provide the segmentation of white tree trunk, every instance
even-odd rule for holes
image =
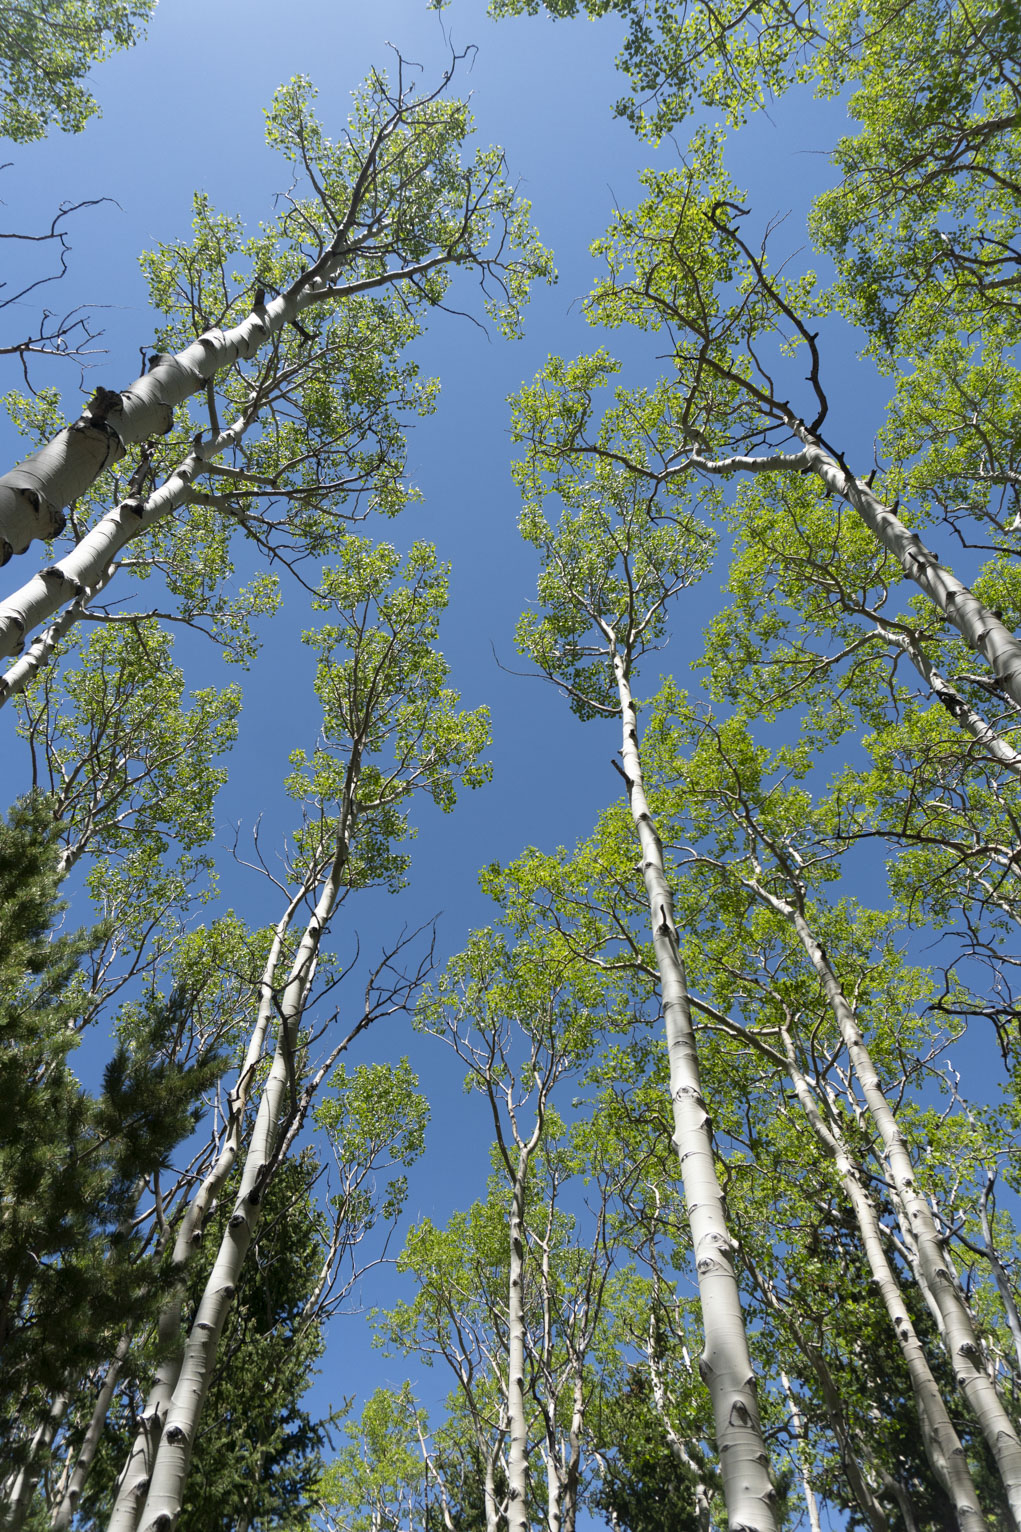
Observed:
[[[275,1010],[275,976],[287,930],[307,890],[303,887],[293,898],[276,928],[260,981],[260,996],[255,1025],[249,1038],[245,1059],[228,1099],[227,1133],[216,1160],[190,1201],[177,1230],[170,1266],[175,1279],[174,1294],[161,1313],[157,1327],[160,1358],[132,1447],[119,1479],[107,1532],[134,1532],[172,1399],[179,1380],[181,1363],[179,1343],[184,1296],[183,1283],[188,1265],[201,1240],[204,1224],[236,1162],[245,1109],[258,1065],[263,1055],[267,1032]]]
[[[703,1096],[687,989],[661,847],[644,794],[635,708],[623,659],[613,656],[624,730],[622,755],[631,811],[640,842],[667,1039],[675,1143],[680,1163],[698,1281],[705,1338],[699,1370],[711,1396],[728,1519],[732,1532],[775,1532],[774,1497],[733,1258],[734,1244],[727,1227],[723,1198],[715,1168],[710,1118]]]
[[[258,1226],[266,1184],[278,1142],[279,1129],[293,1075],[301,1023],[314,974],[322,935],[339,896],[348,849],[350,822],[345,819],[345,829],[338,841],[336,856],[300,942],[281,997],[278,1041],[270,1073],[263,1089],[235,1205],[183,1350],[178,1376],[154,1458],[146,1501],[137,1522],[144,1532],[170,1532],[180,1512],[188,1471],[205,1399],[211,1381],[219,1339],[248,1249]]]
[[[930,1466],[951,1501],[961,1532],[985,1528],[986,1523],[964,1452],[904,1302],[898,1281],[886,1257],[877,1212],[835,1125],[824,1122],[814,1095],[798,1065],[790,1035],[782,1032],[791,1078],[804,1112],[820,1144],[831,1157],[854,1212],[868,1266],[883,1301],[907,1367]]]
[[[53,1400],[45,1418],[39,1425],[27,1450],[26,1460],[21,1467],[0,1486],[0,1527],[3,1532],[19,1532],[29,1511],[41,1471],[41,1458],[51,1447],[69,1402],[66,1394],[60,1394]]]
[[[804,453],[811,471],[851,506],[887,552],[895,559],[906,576],[920,587],[971,648],[985,658],[1008,695],[1021,706],[1021,643],[1004,623],[952,574],[940,567],[939,560],[901,520],[894,509],[883,504],[864,481],[855,478],[825,450],[800,421],[793,426],[804,445]]]
[[[453,257],[443,254],[338,288],[333,285],[345,263],[358,252],[347,240],[364,186],[359,178],[351,206],[331,246],[279,296],[256,304],[239,324],[229,329],[211,328],[176,355],[153,355],[148,372],[118,393],[99,388],[82,416],[48,443],[0,478],[0,566],[29,547],[32,541],[57,536],[65,525],[64,511],[95,482],[99,475],[122,459],[128,447],[170,432],[176,407],[206,387],[216,375],[239,360],[249,360],[309,306],[418,276]]]
[[[525,1338],[523,1285],[524,1279],[524,1239],[525,1189],[530,1155],[526,1147],[519,1151],[518,1165],[512,1189],[509,1229],[508,1344],[507,1403],[508,1421],[508,1446],[507,1459],[508,1493],[507,1524],[508,1532],[529,1532],[527,1429],[524,1402],[524,1364]]]
[[[132,1337],[129,1331],[122,1336],[112,1360],[103,1379],[84,1438],[74,1458],[74,1464],[52,1515],[51,1524],[55,1532],[66,1532],[70,1525],[100,1442],[118,1379],[130,1349]]]
[[[759,897],[790,919],[823,987],[871,1116],[880,1135],[896,1198],[904,1209],[909,1235],[917,1250],[921,1277],[938,1310],[940,1328],[957,1382],[974,1413],[998,1467],[1015,1523],[1021,1528],[1021,1441],[982,1362],[982,1347],[967,1306],[948,1263],[928,1202],[918,1188],[910,1154],[850,1005],[827,956],[798,908],[752,883]]]
[[[811,1480],[806,1459],[804,1426],[802,1417],[787,1374],[781,1370],[780,1376],[790,1412],[792,1433],[795,1440],[798,1466],[809,1524],[810,1532],[822,1532],[817,1498]]]

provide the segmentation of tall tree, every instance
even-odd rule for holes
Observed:
[[[166,1054],[167,1038],[175,1038],[190,1005],[187,993],[179,990],[165,1002],[146,1005],[108,1063],[98,1097],[82,1090],[68,1063],[90,995],[81,966],[99,940],[99,934],[51,935],[63,907],[58,897],[59,865],[52,805],[41,793],[18,804],[0,833],[4,1015],[0,1066],[5,1110],[0,1146],[5,1194],[0,1230],[0,1348],[3,1356],[5,1433],[2,1494],[4,1526],[20,1526],[68,1401],[88,1371],[106,1358],[122,1328],[146,1321],[160,1300],[160,1264],[144,1254],[133,1224],[141,1189],[190,1131],[200,1110],[198,1098],[224,1068],[218,1053],[202,1053],[191,1064]]]
[[[663,634],[668,601],[696,580],[711,554],[712,542],[685,498],[679,498],[656,524],[648,515],[640,478],[623,470],[613,447],[618,421],[604,423],[608,447],[592,473],[573,445],[592,385],[606,376],[607,362],[598,356],[567,369],[554,361],[545,380],[518,396],[514,431],[531,445],[520,475],[526,503],[521,530],[541,550],[540,613],[528,613],[519,626],[519,646],[565,691],[582,717],[616,716],[622,727],[621,771],[639,844],[666,1031],[675,1144],[682,1170],[706,1330],[701,1372],[712,1397],[729,1515],[742,1526],[773,1527],[773,1494],[723,1197],[714,1155],[709,1106],[703,1091],[686,979],[660,837],[645,793],[632,676],[640,656]],[[556,494],[567,508],[555,530],[541,508],[546,494]]]

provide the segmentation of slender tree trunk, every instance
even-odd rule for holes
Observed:
[[[527,1441],[527,1428],[524,1403],[524,1360],[525,1338],[523,1289],[525,1193],[529,1159],[527,1148],[519,1151],[518,1165],[512,1189],[509,1231],[508,1351],[507,1405],[508,1417],[508,1451],[507,1455],[508,1497],[507,1524],[509,1532],[529,1532]]]
[[[829,1423],[837,1443],[844,1472],[850,1491],[872,1532],[890,1532],[888,1519],[859,1462],[840,1392],[824,1356],[778,1297],[771,1282],[754,1268],[749,1268],[765,1300],[778,1316],[809,1363],[816,1377]],[[871,1464],[872,1460],[866,1451],[865,1457]]]
[[[148,372],[118,393],[99,388],[80,419],[0,478],[0,566],[35,540],[56,537],[65,525],[64,510],[89,489],[101,473],[122,459],[128,447],[170,432],[176,407],[205,388],[218,374],[239,360],[249,360],[311,305],[419,276],[452,258],[445,254],[337,288],[334,284],[346,263],[359,253],[349,242],[350,225],[364,190],[363,178],[358,178],[351,205],[330,247],[282,293],[267,302],[259,301],[239,324],[228,329],[211,328],[176,355],[153,355]],[[0,611],[0,633],[7,613]],[[381,133],[371,159],[384,139]]]
[[[42,1470],[44,1456],[49,1452],[69,1402],[66,1394],[61,1393],[53,1400],[45,1418],[41,1421],[28,1448],[25,1462],[0,1487],[0,1529],[4,1532],[20,1532],[31,1505]]]
[[[495,1484],[495,1460],[492,1452],[487,1452],[485,1456],[485,1481],[484,1485],[486,1532],[499,1532],[500,1520]]]
[[[1021,1527],[1021,1442],[992,1381],[981,1364],[982,1345],[948,1261],[928,1203],[918,1187],[910,1155],[853,1012],[827,956],[798,907],[752,884],[761,898],[791,921],[825,992],[871,1116],[880,1135],[895,1194],[903,1208],[910,1237],[917,1249],[920,1275],[938,1310],[940,1327],[957,1383],[972,1409],[997,1464],[1016,1526]]]
[[[954,576],[940,566],[938,558],[901,521],[894,508],[884,505],[865,482],[857,479],[823,447],[801,422],[793,427],[803,443],[808,467],[832,490],[851,506],[882,546],[894,558],[906,576],[923,590],[949,623],[957,629],[971,649],[985,658],[1007,694],[1021,707],[1021,643],[999,618]]]
[[[651,1338],[647,1350],[654,1404],[673,1457],[692,1477],[694,1485],[696,1515],[700,1532],[711,1532],[711,1502],[701,1467],[691,1455],[674,1426],[667,1405],[666,1392],[658,1363],[655,1358],[654,1349]]]
[[[563,1477],[563,1494],[561,1524],[562,1532],[575,1532],[577,1522],[578,1498],[581,1464],[581,1450],[585,1411],[584,1379],[579,1367],[573,1380],[571,1421],[568,1436],[568,1456]]]
[[[981,1228],[987,1258],[992,1268],[1015,1348],[1016,1370],[1021,1377],[1021,1317],[1007,1273],[995,1247],[988,1205],[995,1175],[989,1173],[980,1201]]]
[[[179,1514],[203,1405],[210,1385],[219,1340],[248,1249],[258,1225],[266,1183],[271,1171],[288,1093],[293,1082],[299,1030],[315,970],[322,934],[339,897],[350,840],[350,808],[343,818],[334,860],[302,937],[281,997],[278,1041],[271,1069],[262,1093],[235,1205],[183,1350],[176,1383],[156,1449],[145,1503],[137,1522],[147,1532],[170,1532]]]
[[[901,648],[937,699],[957,725],[972,737],[1000,764],[1017,776],[1021,776],[1021,754],[990,725],[950,684],[931,663],[916,635],[897,631],[893,626],[880,623],[880,631]]]
[[[266,1035],[276,1010],[276,973],[288,928],[307,890],[304,886],[292,899],[275,930],[260,982],[259,1006],[243,1064],[228,1099],[227,1133],[216,1160],[188,1205],[177,1230],[171,1264],[174,1280],[173,1295],[160,1314],[157,1333],[160,1359],[135,1438],[119,1480],[107,1532],[134,1532],[171,1401],[180,1377],[181,1355],[179,1344],[186,1269],[200,1243],[206,1219],[236,1162],[245,1111],[256,1070],[264,1052]]]
[[[19,654],[27,634],[70,603],[79,611],[109,583],[117,567],[116,556],[124,547],[190,501],[194,479],[204,473],[215,458],[239,443],[254,422],[254,413],[247,413],[216,435],[192,448],[163,483],[145,499],[133,495],[105,513],[66,556],[33,577],[0,604],[0,658]],[[0,705],[21,688],[47,657],[53,645],[45,643],[45,635],[11,676],[0,679]]]
[[[118,1380],[130,1349],[132,1335],[128,1331],[121,1338],[101,1385],[85,1435],[74,1459],[74,1464],[51,1518],[53,1532],[66,1532],[70,1526],[99,1445]]]
[[[792,1433],[795,1440],[799,1475],[801,1479],[810,1532],[822,1532],[818,1503],[808,1470],[805,1449],[805,1437],[803,1420],[788,1375],[781,1369],[780,1376],[790,1412]]]
[[[901,1294],[899,1283],[887,1260],[876,1211],[835,1125],[824,1122],[811,1088],[798,1065],[792,1039],[785,1029],[782,1034],[791,1076],[802,1108],[819,1142],[832,1160],[855,1214],[867,1263],[890,1319],[908,1371],[930,1467],[951,1501],[961,1532],[984,1528],[986,1523],[961,1442],[956,1433]]]
[[[687,989],[660,842],[645,798],[638,741],[636,711],[623,658],[613,655],[623,726],[622,754],[630,808],[642,850],[642,863],[659,976],[667,1040],[675,1143],[679,1157],[700,1294],[705,1340],[699,1371],[710,1392],[729,1523],[732,1531],[775,1532],[775,1503],[733,1258],[734,1244],[727,1227],[723,1198],[715,1168],[710,1117],[703,1096]]]

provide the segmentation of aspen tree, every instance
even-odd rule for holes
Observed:
[[[551,276],[551,264],[528,222],[527,209],[507,184],[499,151],[481,151],[464,167],[458,153],[472,126],[463,103],[440,100],[442,90],[416,95],[399,64],[394,87],[375,74],[356,99],[346,137],[333,144],[314,120],[312,88],[302,79],[278,91],[268,118],[268,135],[305,185],[273,227],[247,241],[236,223],[197,199],[195,248],[189,253],[169,246],[147,257],[155,301],[168,316],[148,373],[118,393],[101,389],[81,417],[0,480],[0,548],[22,552],[36,539],[60,536],[68,503],[93,509],[93,521],[65,554],[0,603],[0,653],[15,655],[36,626],[74,607],[75,621],[113,577],[121,550],[139,540],[204,540],[221,507],[263,537],[286,525],[291,557],[324,555],[330,541],[326,529],[344,498],[375,492],[379,505],[397,509],[402,451],[392,406],[428,407],[429,392],[413,385],[413,369],[395,366],[393,356],[419,330],[419,316],[441,300],[455,269],[474,271],[494,322],[514,332],[532,278]],[[127,457],[129,483],[97,479]],[[198,395],[206,419],[174,412]],[[54,640],[43,635],[28,665],[42,663]],[[237,253],[247,262],[248,277],[232,277],[228,264]],[[216,493],[201,494],[196,481],[212,475]],[[190,505],[199,507],[179,528],[174,514]],[[295,399],[305,402],[307,419],[292,420]],[[336,383],[330,402],[322,395],[328,373]],[[289,507],[281,516],[264,514],[274,503]],[[221,460],[237,448],[241,466]]]
[[[622,769],[636,836],[639,841],[666,1028],[675,1143],[682,1170],[706,1336],[701,1372],[712,1397],[728,1516],[735,1527],[774,1526],[773,1497],[727,1222],[714,1159],[709,1108],[703,1095],[685,975],[660,840],[646,799],[631,683],[634,664],[662,635],[667,601],[697,579],[711,554],[711,540],[683,499],[654,523],[640,499],[640,481],[619,469],[611,454],[588,476],[571,444],[590,387],[606,374],[605,362],[598,358],[570,369],[554,361],[546,378],[516,400],[515,434],[532,448],[518,475],[525,495],[522,532],[544,558],[538,586],[542,613],[526,614],[519,625],[519,646],[568,696],[581,717],[617,717],[622,724]],[[556,529],[543,516],[542,501],[553,490],[567,507]],[[548,439],[561,427],[563,446]]]
[[[305,636],[319,655],[316,686],[324,708],[323,744],[311,755],[294,752],[290,790],[313,807],[296,837],[295,884],[279,931],[298,925],[291,952],[277,940],[270,946],[249,1053],[234,1093],[234,1123],[243,1122],[244,1101],[269,1023],[276,1021],[277,1043],[247,1139],[239,1138],[234,1127],[185,1218],[182,1246],[201,1228],[202,1216],[235,1156],[242,1168],[233,1211],[179,1359],[167,1365],[147,1407],[145,1427],[122,1477],[112,1526],[171,1525],[180,1512],[194,1440],[214,1367],[217,1343],[251,1241],[258,1227],[265,1184],[303,1121],[327,1067],[310,1068],[302,1039],[324,937],[335,910],[353,888],[399,882],[406,860],[400,848],[410,795],[423,790],[444,810],[453,807],[458,785],[478,785],[489,774],[478,758],[488,736],[485,714],[456,712],[456,696],[445,685],[446,667],[432,645],[446,593],[445,575],[430,548],[419,543],[404,562],[392,549],[349,537],[339,563],[322,577],[324,623]],[[368,996],[364,1012],[331,1051],[334,1058],[375,1018],[378,1003]]]
[[[466,1066],[465,1089],[485,1095],[495,1137],[494,1160],[507,1209],[505,1256],[508,1285],[501,1306],[506,1332],[506,1358],[499,1356],[499,1324],[492,1340],[494,1369],[506,1401],[507,1521],[528,1528],[540,1457],[546,1477],[546,1521],[550,1532],[573,1532],[578,1513],[584,1445],[589,1435],[593,1359],[604,1343],[614,1279],[607,1224],[631,1167],[611,1163],[600,1155],[596,1132],[579,1123],[569,1132],[559,1110],[567,1080],[577,1081],[605,1034],[628,1026],[628,1011],[616,995],[541,923],[513,923],[513,947],[502,929],[477,932],[418,1010],[417,1023],[443,1039]],[[568,1217],[569,1198],[583,1175],[588,1181],[593,1225]],[[498,1211],[501,1196],[499,1180],[491,1177],[490,1200]],[[391,1318],[387,1328],[392,1336],[400,1328]]]
[[[957,1383],[972,1408],[996,1462],[1011,1508],[1017,1516],[1018,1435],[982,1359],[982,1342],[928,1200],[919,1186],[919,1173],[861,1023],[815,922],[809,884],[823,875],[834,854],[812,844],[812,819],[805,794],[788,787],[784,796],[769,791],[765,766],[769,752],[753,748],[742,720],[734,718],[721,727],[707,725],[701,731],[691,760],[676,765],[677,781],[684,784],[674,803],[681,816],[678,833],[691,832],[691,847],[685,853],[693,866],[705,866],[747,891],[767,909],[788,922],[822,990],[856,1086],[881,1146],[879,1156],[890,1178],[892,1194],[905,1241],[917,1252],[916,1274],[922,1290],[937,1319]],[[869,1217],[846,1161],[843,1179],[865,1235]],[[788,750],[780,755],[792,776],[806,771],[807,753]],[[942,1469],[950,1485],[957,1449],[941,1449]],[[952,1492],[961,1514],[976,1515],[974,1496],[966,1513],[960,1484]],[[926,1406],[931,1438],[947,1435]],[[813,1108],[802,1087],[798,1093],[806,1107]],[[713,855],[715,840],[726,855]],[[837,1151],[836,1139],[828,1145],[830,1154]],[[816,1131],[823,1126],[815,1111]]]

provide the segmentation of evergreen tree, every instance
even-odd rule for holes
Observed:
[[[23,1506],[35,1469],[29,1461],[47,1449],[53,1430],[37,1431],[86,1372],[110,1355],[120,1334],[150,1312],[159,1295],[159,1262],[131,1232],[132,1216],[142,1185],[194,1125],[197,1099],[223,1066],[217,1055],[201,1055],[186,1068],[175,1062],[173,1044],[188,1008],[187,994],[139,1007],[129,1034],[117,1043],[97,1095],[82,1089],[70,1066],[88,996],[87,964],[103,930],[53,935],[64,906],[58,895],[57,827],[46,796],[34,793],[16,804],[0,828],[0,1134],[0,1355],[2,1359],[0,1460],[10,1520],[12,1495]]]

